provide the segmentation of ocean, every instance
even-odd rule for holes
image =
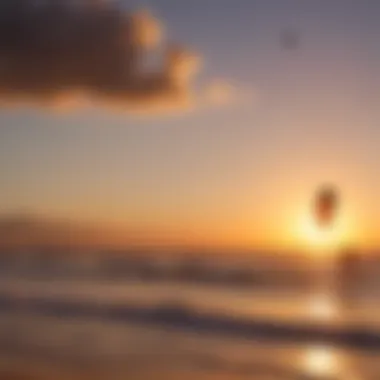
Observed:
[[[53,266],[25,260],[3,262],[0,279],[0,378],[47,379],[253,379],[261,380],[308,379],[376,380],[380,378],[380,300],[375,279],[367,278],[349,300],[332,293],[321,294],[307,282],[308,276],[299,276],[299,281],[294,281],[296,274],[285,276],[281,282],[274,280],[282,273],[258,272],[265,281],[242,275],[232,277],[230,269],[222,273],[220,267],[199,264],[196,271],[192,265],[191,276],[180,275],[173,276],[174,266],[157,266],[149,272],[138,270],[128,262],[124,265],[108,266],[101,262],[73,260],[68,267],[67,261],[58,259]]]

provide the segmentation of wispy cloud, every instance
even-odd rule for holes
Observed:
[[[251,90],[242,86],[223,79],[214,79],[206,86],[203,89],[202,103],[207,106],[225,106],[233,104],[240,104],[247,103],[251,104],[256,101],[256,94]]]

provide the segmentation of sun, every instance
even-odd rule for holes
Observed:
[[[315,249],[320,252],[325,252],[338,247],[346,242],[349,236],[349,231],[347,218],[343,215],[339,216],[331,226],[326,227],[322,227],[317,224],[312,215],[308,212],[304,212],[300,216],[297,223],[295,223],[296,227],[296,231],[295,232],[296,238],[302,245],[311,249]]]
[[[336,226],[329,228],[322,228],[316,224],[312,217],[306,216],[300,221],[299,230],[300,238],[310,245],[318,247],[318,246],[322,247],[331,245],[337,238]]]

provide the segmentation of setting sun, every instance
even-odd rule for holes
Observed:
[[[330,248],[338,244],[345,239],[346,232],[344,226],[344,221],[340,220],[338,221],[332,226],[328,228],[322,228],[316,224],[311,216],[305,215],[299,222],[298,231],[300,239],[305,243],[315,248]]]
[[[346,214],[341,214],[331,226],[327,228],[319,226],[309,212],[303,211],[293,225],[294,225],[293,234],[295,240],[298,241],[301,246],[306,247],[311,251],[317,250],[318,254],[327,253],[334,249],[346,244],[353,239],[353,235],[350,220]]]

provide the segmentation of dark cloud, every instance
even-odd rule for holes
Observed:
[[[47,105],[77,105],[84,101],[100,101],[107,105],[115,105],[122,108],[143,110],[174,108],[190,104],[192,95],[191,83],[198,66],[198,58],[181,46],[165,48],[161,46],[163,51],[162,67],[155,72],[144,70],[147,55],[161,43],[162,31],[160,23],[146,11],[134,13],[127,12],[111,1],[87,0],[0,0],[0,100],[4,104],[10,103],[29,102]]]
[[[124,229],[93,223],[82,221],[78,221],[62,218],[55,218],[30,214],[22,214],[0,214],[0,249],[21,247],[28,248],[57,247],[83,247],[124,246],[134,243],[136,239],[128,229]]]
[[[42,248],[87,248],[91,249],[114,248],[153,247],[168,246],[185,242],[183,235],[178,232],[164,229],[125,223],[119,223],[107,221],[65,218],[49,215],[38,214],[27,212],[12,212],[8,213],[0,213],[0,252],[15,248],[37,249]]]

